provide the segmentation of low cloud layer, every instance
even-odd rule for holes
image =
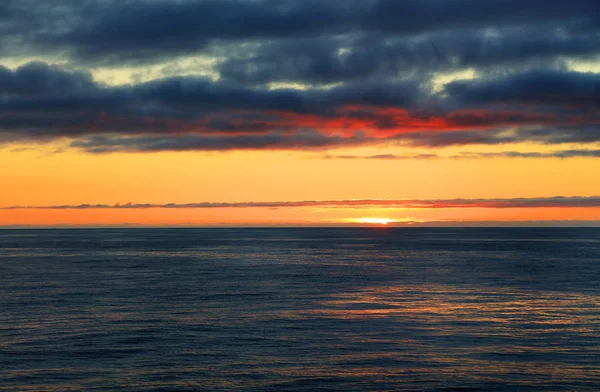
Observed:
[[[372,160],[418,160],[441,159],[466,159],[489,158],[558,158],[562,159],[575,158],[600,158],[600,150],[575,150],[562,150],[547,152],[523,152],[515,151],[493,152],[464,152],[460,154],[450,155],[428,154],[399,155],[393,154],[361,155],[326,155],[322,157],[325,159],[363,160],[361,159]]]
[[[489,199],[462,199],[416,200],[400,199],[396,200],[358,199],[346,200],[279,202],[246,202],[238,203],[216,202],[152,204],[135,203],[107,205],[103,204],[61,205],[45,206],[13,206],[0,208],[2,210],[39,209],[59,210],[112,209],[205,209],[228,208],[308,208],[312,207],[319,208],[387,208],[438,209],[475,208],[503,209],[508,208],[600,208],[600,196],[578,197],[559,197],[535,198]]]
[[[364,83],[342,85],[328,89],[272,89],[239,85],[194,77],[168,78],[130,86],[107,87],[95,82],[88,73],[69,70],[43,63],[30,63],[14,70],[0,67],[0,86],[4,97],[0,104],[0,142],[44,142],[68,138],[72,146],[88,152],[137,152],[156,151],[262,149],[322,149],[362,144],[394,143],[426,147],[478,144],[489,145],[529,142],[548,144],[579,143],[599,143],[600,115],[595,104],[599,101],[600,75],[555,71],[532,71],[497,79],[453,82],[446,85],[447,97],[430,95],[414,81],[407,80],[388,84]]]

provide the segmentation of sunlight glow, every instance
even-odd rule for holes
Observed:
[[[367,217],[363,218],[351,219],[350,221],[354,223],[371,224],[375,224],[386,225],[390,223],[395,223],[396,221],[397,220],[386,218],[380,218]]]

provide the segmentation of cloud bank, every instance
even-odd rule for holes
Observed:
[[[330,149],[351,146],[386,144],[438,148],[450,146],[515,144],[524,142],[542,144],[583,144],[596,151],[600,140],[600,73],[575,71],[567,64],[600,61],[600,4],[593,0],[403,0],[145,0],[4,0],[0,6],[0,52],[7,63],[0,62],[0,145],[58,142],[89,153],[117,153],[171,151],[284,150]],[[102,84],[94,76],[99,69],[117,70],[148,65],[165,67],[149,80],[117,85]],[[210,70],[193,68],[178,71],[173,62],[187,58],[205,58]],[[458,80],[444,76],[469,71],[475,78]]]

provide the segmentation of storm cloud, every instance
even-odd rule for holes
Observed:
[[[305,0],[145,0],[32,1],[9,1],[4,3],[4,27],[23,44],[47,50],[64,50],[78,60],[121,61],[125,58],[141,59],[155,58],[202,51],[212,44],[223,42],[274,40],[330,35],[367,34],[404,37],[434,32],[462,29],[482,29],[490,27],[534,26],[549,25],[578,31],[598,28],[597,14],[599,7],[595,0],[494,0],[490,1],[468,0],[331,0],[327,1]]]
[[[351,146],[387,144],[431,148],[472,145],[501,145],[527,142],[541,144],[587,144],[568,148],[573,151],[596,150],[600,141],[600,74],[596,71],[583,72],[571,66],[583,61],[596,64],[600,56],[600,4],[593,0],[327,0],[48,0],[7,0],[0,3],[0,109],[0,145],[55,142],[91,153],[115,153],[169,151],[287,150],[330,149]],[[108,84],[100,81],[99,72],[105,68],[126,70],[131,66],[172,64],[199,56],[206,61],[208,69],[190,67],[173,71],[160,70],[147,79]],[[468,71],[472,77],[453,76]]]

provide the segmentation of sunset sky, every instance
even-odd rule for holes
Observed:
[[[139,225],[162,226],[265,225],[447,225],[495,224],[600,225],[600,1],[591,0],[1,0],[0,5],[0,226],[54,226]]]

